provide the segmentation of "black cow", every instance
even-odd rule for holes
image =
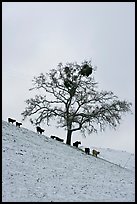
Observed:
[[[89,155],[90,153],[90,148],[85,148],[85,153]]]
[[[38,126],[36,127],[37,133],[43,134],[42,133],[42,132],[46,131]]]
[[[52,135],[51,138],[54,139],[55,139],[55,136]]]
[[[10,123],[11,122],[12,124],[17,121],[14,119],[8,118],[8,122]]]
[[[51,136],[52,139],[56,139],[58,141],[63,142],[64,140],[56,136],[51,135],[53,136]]]
[[[58,137],[55,137],[56,140],[61,142],[65,141],[64,140]]]
[[[78,147],[79,143],[80,144],[82,143],[79,141],[77,141],[73,143],[73,146]]]
[[[21,124],[22,126],[22,123],[16,122],[16,128],[18,126],[19,128]]]

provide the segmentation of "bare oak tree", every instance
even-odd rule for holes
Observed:
[[[116,95],[114,95],[112,91],[97,91],[98,85],[93,76],[96,70],[96,68],[92,66],[91,61],[85,61],[80,64],[75,63],[67,63],[64,66],[61,62],[57,67],[57,69],[53,69],[48,73],[45,74],[41,73],[38,77],[34,77],[33,82],[33,87],[29,90],[44,90],[44,92],[39,95],[35,95],[35,97],[30,99],[26,100],[27,107],[25,109],[21,114],[23,115],[23,121],[26,117],[30,117],[30,121],[36,125],[46,121],[48,126],[55,117],[59,128],[60,127],[64,128],[67,132],[67,138],[66,143],[71,146],[71,142],[72,132],[80,130],[83,135],[89,134],[93,132],[97,132],[99,130],[104,131],[107,126],[109,126],[115,129],[121,120],[122,114],[127,112],[131,112],[131,103],[127,102],[126,100],[120,101]],[[32,115],[36,116],[33,120]]]

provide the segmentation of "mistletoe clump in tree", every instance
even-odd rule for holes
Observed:
[[[96,83],[92,73],[96,71],[96,68],[91,65],[91,61],[84,61],[81,65],[74,63],[67,63],[64,67],[62,63],[57,66],[57,69],[53,69],[48,73],[45,74],[41,73],[39,77],[34,77],[33,82],[33,87],[29,90],[39,90],[43,89],[43,94],[37,95],[33,98],[26,100],[27,107],[25,109],[22,113],[24,119],[29,116],[31,122],[36,125],[46,121],[48,126],[55,117],[59,128],[60,127],[64,128],[67,132],[67,138],[66,143],[71,146],[71,141],[72,133],[79,130],[85,137],[87,132],[89,134],[95,132],[99,130],[104,131],[107,126],[109,126],[115,129],[121,120],[122,114],[128,112],[132,112],[130,108],[132,104],[126,101],[127,100],[120,101],[116,95],[114,95],[112,91],[98,91],[97,88],[98,83]],[[33,120],[32,116],[36,116]]]

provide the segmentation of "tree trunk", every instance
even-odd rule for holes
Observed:
[[[71,145],[71,141],[72,131],[70,130],[68,130],[67,135],[67,139],[66,144]]]

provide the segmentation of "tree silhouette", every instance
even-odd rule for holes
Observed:
[[[72,133],[79,130],[84,136],[93,132],[97,132],[98,130],[103,131],[109,126],[115,129],[120,122],[122,118],[122,114],[127,112],[131,112],[131,103],[127,102],[126,100],[120,101],[116,95],[114,95],[112,91],[97,91],[98,84],[95,80],[93,75],[97,69],[91,65],[91,61],[85,61],[80,64],[75,63],[66,63],[65,67],[61,62],[57,67],[57,69],[53,69],[48,73],[45,74],[41,73],[38,77],[34,77],[33,82],[33,88],[28,90],[43,90],[43,93],[27,100],[26,101],[27,106],[22,113],[24,121],[26,117],[30,117],[30,121],[36,125],[45,122],[49,125],[52,120],[56,118],[57,126],[65,129],[67,133],[67,138],[66,143],[71,146],[71,141]],[[33,120],[32,115],[36,116]]]

